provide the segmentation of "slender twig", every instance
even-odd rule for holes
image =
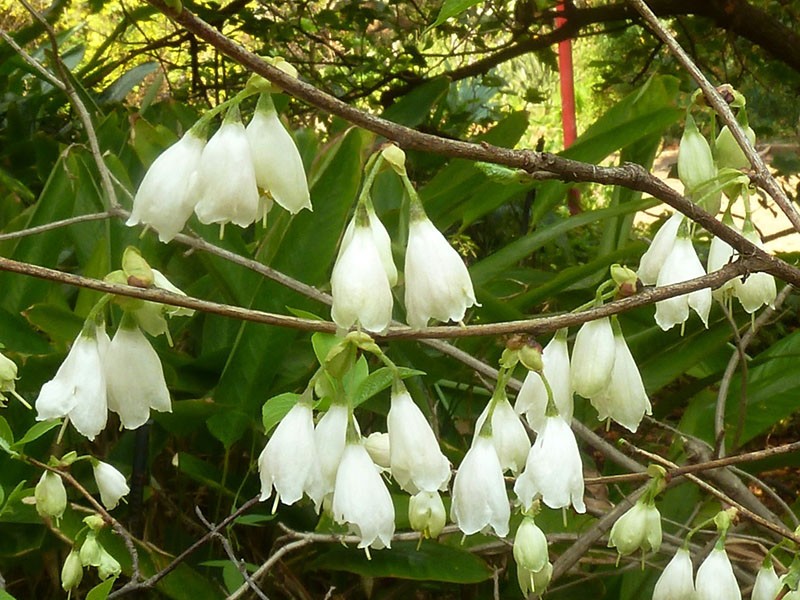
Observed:
[[[795,534],[785,526],[778,525],[758,515],[713,486],[690,473],[685,473],[684,476],[696,485],[725,503],[737,509],[741,515],[763,528],[773,532],[800,545],[800,535]],[[625,440],[621,440],[622,443],[636,453],[646,457],[650,460],[671,469],[679,469],[678,465],[658,455],[644,450],[635,446]]]
[[[266,561],[253,573],[252,580],[257,581],[262,577],[285,555],[296,550],[314,543],[313,539],[303,538],[289,543],[283,546],[271,555],[269,559]],[[226,600],[237,600],[243,597],[250,588],[246,582],[226,598]]]
[[[42,225],[27,228],[17,231],[0,234],[0,241],[23,238],[28,236],[40,234],[45,232],[80,223],[107,219],[113,216],[113,212],[108,211],[81,215],[47,223]]]
[[[723,122],[729,129],[755,171],[752,177],[773,198],[792,224],[796,231],[800,232],[800,216],[780,185],[775,179],[763,159],[749,140],[726,101],[683,49],[671,33],[665,28],[643,0],[628,0],[651,27],[655,33],[667,46],[683,67],[699,85],[709,103],[719,115]]]
[[[214,535],[226,527],[236,519],[257,504],[260,500],[260,494],[249,500],[232,513],[225,518],[205,535],[197,540],[190,546],[177,556],[164,568],[146,580],[139,582],[129,582],[121,588],[113,592],[108,596],[109,600],[120,597],[137,590],[145,589],[149,589],[153,587],[181,564],[193,553],[212,539]]]
[[[638,294],[583,311],[508,322],[460,326],[440,326],[416,329],[405,326],[392,326],[384,333],[374,336],[376,340],[409,339],[436,339],[481,336],[494,336],[516,333],[541,334],[579,325],[599,318],[621,313],[636,307],[646,305],[708,287],[716,287],[733,278],[748,272],[751,261],[759,262],[755,257],[740,259],[713,273],[677,284],[647,289]],[[258,323],[280,326],[305,331],[334,333],[338,330],[333,322],[282,315],[194,298],[155,288],[148,289],[112,283],[0,257],[0,271],[10,271],[43,279],[118,295],[132,297]]]
[[[195,513],[204,525],[213,533],[213,537],[219,540],[225,552],[231,561],[237,568],[245,581],[245,585],[251,589],[257,596],[263,600],[268,600],[266,594],[257,586],[248,573],[245,563],[236,556],[228,539],[218,531],[214,531],[214,525],[207,520],[203,514],[199,506],[195,506]]]
[[[98,169],[103,190],[107,198],[108,206],[112,208],[118,206],[115,190],[109,176],[109,170],[105,164],[90,114],[73,85],[71,79],[68,68],[63,61],[61,57],[56,34],[53,28],[45,18],[25,0],[19,0],[32,16],[44,27],[51,44],[55,66],[63,86],[63,90],[73,106],[83,126],[89,142],[91,153]]]
[[[65,91],[65,84],[42,65],[42,64],[31,56],[16,43],[17,42],[0,27],[0,36],[26,63],[37,71],[49,83],[60,90]]]

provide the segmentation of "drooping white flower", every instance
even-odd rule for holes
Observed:
[[[142,223],[151,227],[159,234],[159,239],[163,242],[169,242],[182,230],[191,214],[198,198],[197,191],[194,187],[201,156],[207,141],[196,132],[190,129],[183,137],[157,157],[146,173],[135,196],[131,213],[126,225],[132,226]]]
[[[642,283],[646,285],[654,285],[657,281],[658,275],[667,257],[671,251],[677,236],[678,230],[683,218],[682,213],[674,213],[660,228],[654,237],[648,249],[642,256],[637,274]]]
[[[371,202],[367,201],[366,207],[369,223],[369,227],[372,233],[373,239],[391,287],[396,285],[398,276],[397,269],[394,263],[391,247],[391,239],[388,232],[383,224],[378,217]],[[339,257],[352,238],[355,230],[355,219],[352,219],[345,230],[342,240],[339,252]]]
[[[37,421],[64,417],[68,417],[78,432],[92,441],[106,426],[108,409],[104,363],[109,340],[104,328],[98,326],[94,330],[86,329],[79,334],[64,361],[59,368],[54,378],[43,386],[36,401]]]
[[[144,424],[149,418],[151,409],[161,412],[172,412],[170,398],[159,357],[139,328],[124,317],[109,346],[105,358],[105,371],[108,393],[108,408],[118,414],[123,427],[127,429],[135,429]]]
[[[420,532],[427,538],[436,538],[440,534],[444,527],[446,522],[446,512],[441,497],[438,492],[429,492],[421,491],[411,497],[409,501],[409,508],[408,510],[409,522],[413,530]]]
[[[731,262],[735,257],[735,251],[729,244],[718,237],[714,236],[711,241],[709,248],[707,263],[707,272],[712,273],[719,270]],[[712,297],[724,305],[733,293],[734,285],[734,280],[730,280],[712,291]]]
[[[449,462],[442,452],[431,426],[404,386],[398,386],[392,393],[390,410],[387,419],[387,426],[389,437],[390,467],[392,475],[403,490],[415,495],[419,491],[434,492],[438,490],[446,490],[451,475]]]
[[[233,111],[207,143],[202,153],[196,181],[198,200],[194,210],[201,222],[207,224],[232,222],[242,227],[247,227],[259,218],[259,196],[251,152],[244,127],[238,117],[238,111]]]
[[[503,472],[510,470],[515,476],[523,469],[531,447],[531,443],[524,426],[505,395],[504,393],[501,398],[489,402],[477,420],[475,427],[476,434],[473,439],[473,446],[480,437],[480,433],[482,429],[492,405],[494,403],[491,421],[491,433],[490,438],[495,448]]]
[[[73,549],[68,555],[64,562],[61,573],[61,581],[62,589],[69,592],[80,584],[83,576],[83,567],[80,560],[78,551]]]
[[[259,187],[268,192],[278,204],[293,214],[305,208],[312,209],[306,176],[302,160],[294,141],[279,119],[270,95],[262,93],[252,119],[246,129],[246,136],[250,147],[256,179]]]
[[[690,293],[660,301],[656,303],[655,320],[662,330],[667,331],[677,324],[682,324],[688,319],[690,306],[698,315],[707,327],[708,317],[712,301],[712,296],[710,288],[704,288]],[[702,276],[706,274],[689,237],[679,234],[677,239],[658,276],[657,286],[660,287],[682,282]]]
[[[687,195],[696,201],[700,200],[698,192],[702,189],[704,185],[716,177],[717,170],[709,143],[699,130],[692,116],[687,114],[684,131],[679,145],[678,162],[678,175],[685,188]]]
[[[565,332],[557,333],[545,347],[542,352],[543,372],[552,390],[554,401],[559,412],[566,422],[571,422],[574,407],[572,388],[570,378],[570,361]],[[526,376],[515,403],[515,411],[520,414],[524,413],[528,423],[535,432],[540,432],[544,422],[547,403],[547,392],[539,374],[531,370]]]
[[[572,388],[578,394],[586,398],[590,398],[599,393],[607,386],[613,369],[616,352],[613,330],[609,318],[605,317],[584,323],[577,334],[573,351],[570,369],[570,376]]]
[[[775,600],[782,586],[782,582],[777,575],[770,560],[769,565],[762,565],[757,574],[754,586],[752,591],[751,600]]]
[[[738,278],[733,281],[733,294],[739,301],[746,312],[753,313],[764,305],[772,306],[777,295],[776,281],[772,275],[762,272],[750,273],[744,280]],[[760,237],[753,227],[748,221],[745,225],[743,234],[745,238],[763,250],[763,244]]]
[[[335,521],[341,524],[347,524],[354,533],[360,537],[359,548],[371,547],[377,549],[390,547],[395,527],[394,520],[395,514],[391,496],[383,480],[362,443],[346,443],[336,477],[332,503],[332,511]]]
[[[732,566],[724,549],[715,547],[709,554],[698,569],[695,582],[696,600],[741,600],[741,593],[733,571]]]
[[[694,600],[695,588],[693,578],[693,567],[689,551],[682,547],[676,553],[664,569],[655,586],[652,600]]]
[[[469,273],[462,259],[419,207],[416,213],[413,205],[405,262],[405,300],[408,324],[416,329],[425,327],[431,318],[444,322],[451,321],[459,322],[463,320],[467,308],[477,304]]]
[[[662,539],[661,517],[659,511],[653,504],[639,500],[615,522],[610,532],[608,546],[616,548],[620,556],[627,556],[641,549],[644,553],[657,552],[661,545]]]
[[[339,255],[333,268],[331,283],[333,301],[331,316],[339,328],[348,329],[357,323],[369,332],[381,332],[386,330],[391,322],[393,298],[389,281],[374,240],[372,230],[366,222],[367,218],[365,207],[359,207],[353,221],[356,222],[351,238],[346,245],[344,241]]]
[[[529,507],[537,494],[541,494],[543,502],[551,508],[563,508],[571,504],[579,514],[586,511],[583,499],[584,484],[581,458],[573,432],[561,416],[548,416],[528,456],[525,470],[515,483],[514,490],[523,507]]]
[[[318,422],[314,431],[314,440],[319,462],[320,477],[318,494],[322,497],[334,491],[337,470],[345,447],[348,421],[348,410],[346,406],[341,404],[332,404],[329,409]]]
[[[53,518],[57,521],[62,517],[67,505],[67,494],[61,477],[57,474],[51,471],[44,471],[34,490],[35,505],[37,511],[40,516]]]
[[[643,384],[638,368],[621,331],[617,330],[614,334],[615,352],[614,364],[606,389],[589,399],[598,412],[598,420],[604,420],[610,418],[632,432],[636,431],[640,422],[645,414],[651,414],[651,405]]]
[[[96,461],[93,465],[93,473],[103,505],[109,510],[115,508],[118,504],[121,498],[129,493],[130,489],[123,474],[110,464],[100,461]]]
[[[318,506],[321,499],[317,494],[316,485],[319,479],[319,464],[314,438],[314,428],[312,408],[308,402],[300,400],[296,403],[279,423],[257,460],[261,483],[261,502],[272,496],[273,488],[281,502],[287,505],[293,504],[302,498],[304,491]]]
[[[497,536],[505,537],[509,530],[510,508],[500,463],[494,445],[489,437],[476,434],[476,438],[464,458],[455,476],[452,493],[452,500],[450,513],[451,519],[465,535],[470,535],[491,527]]]
[[[698,569],[695,580],[696,600],[741,600],[740,590],[733,571],[732,566],[725,550],[721,548],[715,548],[706,558]]]
[[[390,454],[390,440],[388,432],[373,432],[365,438],[364,445],[373,461],[376,465],[385,471],[389,471],[391,463]]]

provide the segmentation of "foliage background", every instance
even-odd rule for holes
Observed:
[[[507,146],[561,151],[556,67],[551,43],[484,69],[473,65],[552,31],[552,2],[481,2],[435,28],[429,28],[440,7],[413,2],[186,2],[187,8],[261,55],[285,57],[298,68],[301,78],[361,108],[427,132]],[[104,457],[129,475],[136,454],[148,456],[149,477],[142,484],[143,500],[118,509],[118,518],[149,543],[140,552],[143,573],[153,572],[206,532],[194,510],[216,523],[259,491],[255,460],[266,439],[262,411],[266,400],[303,389],[315,366],[313,340],[303,333],[202,314],[172,323],[173,348],[155,339],[174,401],[173,415],[157,414],[147,440],[111,425],[93,445],[68,429],[61,448],[54,447],[55,429],[24,445],[25,453],[39,458],[71,449]],[[557,182],[510,184],[496,181],[470,162],[411,152],[409,166],[431,219],[464,251],[481,304],[471,322],[494,322],[571,309],[588,300],[611,263],[637,264],[651,231],[633,225],[633,214],[656,203],[629,190],[580,185],[584,212],[570,217],[564,203],[567,185]],[[60,50],[94,119],[99,139],[125,207],[148,165],[204,111],[239,90],[249,74],[144,3],[58,0],[38,5],[59,33]],[[632,20],[598,21],[582,27],[575,45],[580,140],[563,155],[594,163],[637,162],[649,168],[660,149],[675,143],[692,83],[648,32]],[[3,233],[104,210],[98,178],[83,132],[65,98],[4,45],[0,47],[0,221]],[[519,597],[508,545],[489,537],[450,535],[437,542],[403,543],[366,561],[362,553],[332,544],[317,544],[285,557],[262,583],[270,598],[321,598],[334,586],[334,598]],[[257,260],[323,291],[359,185],[364,159],[382,140],[285,97],[278,106],[292,128],[307,167],[315,211],[293,217],[274,211],[265,229],[229,229],[220,241],[215,229],[191,222],[194,232],[226,249]],[[0,239],[0,255],[98,278],[118,267],[123,248],[132,244],[189,295],[271,312],[306,311],[328,318],[328,307],[208,253],[191,252],[107,218],[19,239]],[[692,436],[713,444],[716,391],[733,349],[731,323],[715,308],[708,332],[691,320],[684,334],[657,330],[649,307],[626,313],[621,323],[654,404],[654,417],[633,437],[635,443],[679,462],[688,455]],[[705,16],[686,11],[670,19],[680,39],[715,82],[730,82],[747,96],[751,124],[764,142],[793,142],[798,121],[798,70],[791,62]],[[798,439],[797,300],[791,296],[778,316],[749,346],[746,379],[737,374],[728,397],[729,452]],[[98,294],[5,273],[0,274],[0,340],[21,368],[18,389],[31,402],[62,360]],[[0,568],[7,592],[18,598],[59,597],[59,567],[68,549],[25,502],[39,473],[23,463],[0,456]],[[398,364],[426,371],[408,382],[413,396],[431,415],[450,461],[460,464],[475,420],[489,394],[473,370],[417,342],[392,342],[386,351]],[[659,570],[626,563],[615,569],[615,555],[598,544],[549,594],[555,599],[587,595],[624,600],[648,596]],[[266,560],[283,534],[278,522],[300,531],[330,531],[307,503],[272,514],[267,504],[252,509],[226,532],[238,554],[255,567]],[[241,586],[241,577],[218,545],[207,544],[158,585],[159,598],[218,598]],[[718,506],[685,482],[669,490],[659,504],[671,534]],[[51,63],[43,30],[13,0],[2,0],[0,26],[39,59]],[[387,172],[376,181],[375,205],[394,238],[400,265],[405,229],[400,182]],[[796,458],[789,455],[741,467],[769,484],[797,514]],[[550,510],[541,518],[557,555],[592,519],[570,517],[568,527]],[[748,3],[791,31],[797,31],[798,2],[761,0]],[[365,431],[384,430],[389,392],[381,391],[363,403],[359,417]],[[588,489],[593,513],[601,514],[631,490],[623,486],[596,486]],[[34,414],[11,402],[0,424],[18,439],[34,424]],[[457,342],[460,349],[495,365],[502,341],[478,338]],[[613,475],[621,470],[599,451],[583,445],[587,472]],[[760,559],[753,544],[742,541],[735,559],[745,583]],[[576,417],[612,443],[622,434],[616,428],[606,431],[586,404],[576,405]],[[795,150],[773,154],[775,166],[788,177],[798,169]],[[80,528],[81,511],[71,509],[60,526],[68,538]],[[128,570],[122,541],[109,534],[102,539]],[[752,490],[773,511],[783,511],[758,485]],[[405,499],[394,489],[401,528]],[[653,556],[648,565],[662,567],[667,556]],[[75,475],[90,486],[89,473],[76,468]],[[746,314],[735,314],[738,328],[749,324]]]

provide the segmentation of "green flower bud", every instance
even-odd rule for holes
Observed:
[[[51,517],[58,521],[64,513],[67,503],[67,494],[61,477],[57,474],[51,471],[45,471],[37,484],[35,488],[34,495],[38,514],[43,517]]]
[[[82,566],[99,566],[101,562],[102,554],[104,550],[98,541],[95,531],[90,531],[87,535],[79,551],[79,556]]]
[[[101,548],[100,560],[98,566],[98,574],[100,578],[104,580],[109,578],[118,576],[121,572],[121,565],[114,557],[103,548]]]
[[[513,555],[518,567],[534,573],[541,571],[547,565],[549,560],[547,539],[545,535],[542,531],[535,523],[533,518],[525,516],[516,533],[513,548]]]
[[[715,146],[718,168],[723,168],[744,169],[750,167],[750,163],[740,146],[727,126],[724,126],[717,137]],[[747,139],[754,145],[756,138],[754,130],[748,126],[743,126]]]
[[[446,522],[446,514],[442,500],[438,492],[428,492],[422,491],[411,497],[409,504],[409,521],[413,530],[420,532],[427,538],[435,538],[439,536]]]
[[[660,548],[662,537],[661,520],[660,513],[654,505],[640,500],[614,523],[610,534],[608,546],[616,548],[620,556],[625,556],[633,553],[640,549],[645,552],[656,551]]]
[[[124,250],[122,260],[122,270],[126,277],[128,285],[144,288],[149,288],[153,286],[154,280],[154,275],[150,266],[142,256],[138,249],[130,246]]]
[[[83,567],[77,551],[73,549],[68,555],[64,562],[61,573],[61,581],[62,587],[65,591],[69,591],[77,587],[81,582],[83,575]]]
[[[685,188],[687,195],[693,196],[700,186],[716,177],[717,172],[710,147],[708,142],[698,129],[692,115],[687,115],[684,132],[679,145],[678,166],[679,177]]]
[[[405,164],[406,156],[403,150],[394,144],[387,144],[381,151],[382,156],[398,174],[405,174],[406,172]]]
[[[101,516],[97,514],[87,516],[82,521],[94,532],[99,531],[105,527],[105,522]]]

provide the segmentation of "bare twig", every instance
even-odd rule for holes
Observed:
[[[0,27],[0,36],[27,64],[33,68],[49,83],[55,87],[63,91],[65,90],[65,85],[54,75],[48,70],[38,61],[31,56],[22,48],[16,43],[17,42]]]
[[[4,234],[0,234],[0,241],[23,238],[28,236],[40,234],[45,232],[80,223],[107,219],[113,216],[113,212],[104,211],[103,212],[81,215],[60,220]]]

